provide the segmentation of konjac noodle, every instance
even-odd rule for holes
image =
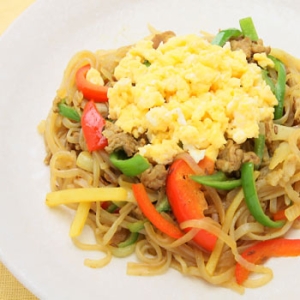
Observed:
[[[81,51],[72,58],[67,66],[47,119],[40,125],[47,151],[45,162],[49,166],[51,191],[46,195],[46,204],[50,207],[64,205],[75,211],[69,234],[75,245],[84,250],[100,250],[99,259],[85,259],[85,265],[94,268],[105,267],[115,257],[126,257],[134,254],[139,262],[128,262],[127,275],[155,275],[164,273],[171,267],[186,275],[202,279],[214,285],[231,288],[242,294],[245,287],[259,287],[272,280],[273,272],[262,264],[263,259],[274,256],[298,256],[300,252],[300,241],[287,238],[287,234],[299,228],[300,200],[299,124],[300,120],[300,61],[286,52],[266,46],[257,34],[251,18],[240,19],[240,28],[222,30],[215,35],[204,34],[200,35],[192,34],[178,36],[172,31],[161,32],[151,29],[151,35],[133,45],[113,50]],[[82,243],[80,237],[84,226],[90,226],[95,236],[95,244]]]

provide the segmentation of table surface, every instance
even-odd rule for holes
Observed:
[[[19,299],[26,300],[38,299],[20,283],[17,280],[6,268],[0,261],[0,300],[15,300]],[[36,0],[0,0],[0,35],[4,34],[3,33],[16,18],[27,8]]]

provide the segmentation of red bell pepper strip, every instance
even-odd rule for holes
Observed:
[[[279,210],[281,211],[277,211],[273,216],[274,221],[281,220],[287,220],[286,216],[285,215],[285,210]]]
[[[200,219],[204,217],[203,211],[207,208],[207,203],[204,194],[201,190],[201,185],[190,178],[190,175],[195,174],[188,164],[183,160],[177,160],[170,166],[166,184],[166,193],[173,212],[178,222],[181,223],[188,220],[196,219]],[[211,251],[213,250],[217,240],[216,236],[204,230],[200,230],[193,239],[196,243],[207,251]],[[204,162],[201,167],[210,171],[212,171],[211,165],[208,158],[207,163],[208,168],[204,167]]]
[[[109,87],[105,86],[94,84],[86,79],[86,75],[89,70],[92,67],[89,65],[85,65],[78,70],[75,77],[76,85],[79,91],[81,91],[84,97],[85,98],[89,100],[93,100],[96,102],[107,102],[108,100],[107,94],[108,88]]]
[[[287,218],[285,214],[285,208],[284,210],[280,210],[273,214],[273,219],[274,221],[281,220],[287,220]],[[296,220],[300,220],[300,216],[296,218]]]
[[[162,232],[173,238],[177,239],[183,236],[183,232],[177,227],[164,218],[155,208],[150,199],[143,184],[142,183],[132,184],[132,190],[139,207],[143,213],[154,226]]]
[[[272,257],[287,257],[300,256],[300,239],[292,239],[278,238],[276,239],[268,240],[260,242],[250,247],[243,252],[241,256],[248,261],[255,264],[260,264],[266,259]],[[237,283],[241,285],[248,277],[251,272],[245,268],[239,263],[236,265],[235,274]]]
[[[199,161],[198,166],[203,170],[203,174],[198,174],[201,175],[208,175],[213,173],[215,168],[215,164],[214,161],[209,158],[210,157],[205,156],[202,160]]]
[[[83,132],[84,137],[89,151],[93,151],[98,150],[105,148],[108,144],[106,137],[102,135],[102,131],[105,124],[105,120],[98,111],[93,101],[89,101],[85,106],[81,119],[81,124]]]

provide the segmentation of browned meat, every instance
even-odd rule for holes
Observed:
[[[124,228],[120,228],[114,235],[111,240],[110,243],[112,246],[116,246],[121,242],[125,241],[128,237],[129,236],[129,232],[128,230]]]
[[[235,144],[232,140],[228,140],[227,144],[223,150],[221,150],[217,159],[216,164],[217,169],[218,169],[226,173],[230,173],[234,171],[236,171],[240,169],[242,163],[248,161],[254,162],[256,165],[260,161],[257,155],[253,152],[249,151],[250,152],[245,152],[245,151],[241,149],[241,145]]]
[[[259,164],[260,162],[260,160],[258,156],[253,152],[249,151],[250,152],[244,152],[244,154],[243,158],[242,163],[247,162],[253,162],[255,164]]]
[[[103,135],[107,138],[108,142],[108,146],[104,149],[109,153],[111,153],[115,151],[123,149],[127,155],[129,157],[134,155],[137,151],[138,146],[138,142],[134,139],[134,137],[127,133],[123,132],[121,128],[111,122],[106,122],[105,128],[103,131]]]
[[[257,53],[261,53],[265,52],[266,54],[270,54],[271,48],[269,47],[264,47],[263,42],[260,38],[257,42],[251,41],[251,39],[247,37],[243,38],[241,38],[233,40],[230,41],[231,49],[231,50],[235,51],[236,50],[243,50],[246,55],[247,60],[251,60],[254,54]]]
[[[153,46],[154,50],[155,48],[156,50],[161,43],[166,43],[170,38],[175,36],[175,33],[171,31],[167,31],[157,34],[152,38]]]
[[[140,179],[143,184],[147,187],[154,190],[157,190],[165,186],[166,179],[167,175],[167,171],[164,165],[158,164],[152,167],[151,167],[142,173]]]

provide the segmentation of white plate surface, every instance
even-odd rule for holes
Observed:
[[[85,267],[82,262],[87,255],[95,257],[100,254],[82,252],[75,248],[68,237],[68,233],[71,215],[62,209],[49,209],[44,205],[45,195],[49,188],[49,178],[48,169],[42,164],[45,153],[42,138],[38,134],[36,129],[39,122],[46,117],[67,62],[75,52],[84,49],[113,48],[134,42],[148,34],[147,23],[161,30],[172,30],[179,34],[196,33],[203,30],[215,33],[219,28],[236,27],[240,18],[252,15],[260,36],[271,46],[285,49],[297,56],[300,50],[299,29],[300,25],[299,14],[300,2],[292,0],[281,1],[257,0],[248,1],[214,0],[122,0],[57,0],[47,1],[39,0],[28,9],[9,29],[0,39],[0,132],[1,142],[0,168],[1,172],[0,191],[0,258],[17,278],[41,299],[115,299],[119,297],[126,299],[262,299],[299,298],[299,277],[300,259],[272,259],[267,263],[274,269],[274,280],[263,288],[247,291],[243,297],[231,291],[221,288],[211,286],[201,281],[185,277],[173,270],[164,275],[153,277],[131,277],[126,275],[126,259],[116,259],[104,269],[96,270]]]

